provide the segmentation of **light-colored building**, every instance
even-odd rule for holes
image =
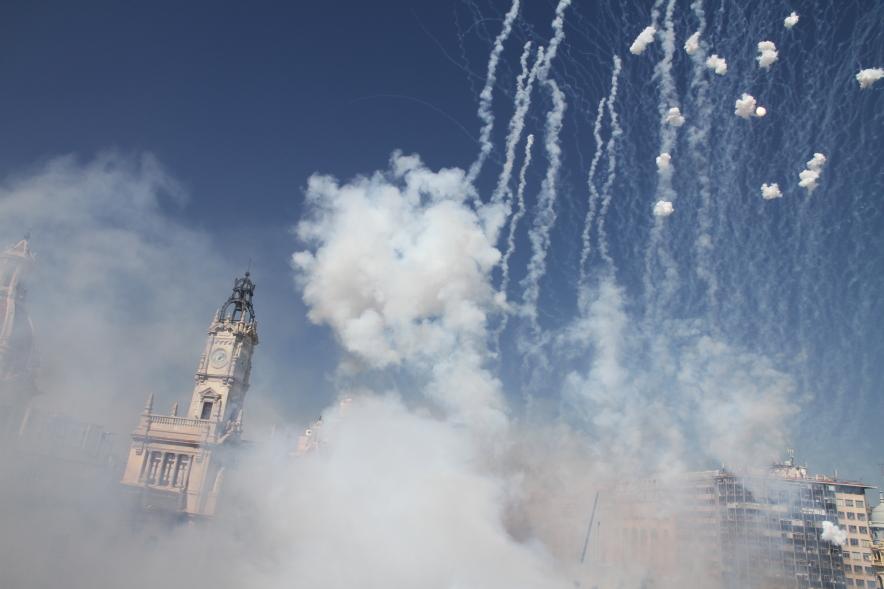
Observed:
[[[867,485],[836,480],[836,501],[839,527],[848,534],[842,549],[843,553],[845,577],[848,587],[863,587],[869,589],[874,589],[879,586],[873,560],[872,539],[865,494]]]
[[[31,400],[37,392],[35,381],[36,356],[32,323],[27,311],[26,300],[26,279],[34,259],[26,237],[0,253],[0,436],[5,437],[18,434],[26,417]]]
[[[241,441],[243,403],[249,386],[253,350],[258,343],[257,324],[252,303],[255,286],[247,272],[244,278],[236,279],[232,294],[216,313],[209,327],[205,348],[198,365],[190,403],[184,415],[179,415],[177,402],[169,415],[154,413],[152,394],[134,431],[122,483],[133,489],[143,509],[182,516],[210,516],[215,513],[225,471],[233,457],[231,452]]]
[[[870,511],[869,520],[869,526],[872,536],[872,564],[876,575],[879,588],[884,588],[884,491],[879,496],[879,501],[875,508]]]
[[[869,485],[821,475],[811,475],[791,458],[765,471],[739,476],[724,469],[678,475],[663,483],[651,480],[614,485],[603,490],[587,560],[597,578],[622,579],[641,571],[640,582],[662,587],[783,588],[806,589],[814,588],[879,587],[874,568],[872,539],[864,495]],[[823,537],[823,530],[834,523],[844,534],[844,541]],[[882,514],[881,545],[884,549],[884,518]]]

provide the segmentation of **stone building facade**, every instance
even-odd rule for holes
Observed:
[[[235,279],[233,292],[215,315],[209,327],[207,340],[195,374],[195,383],[187,410],[180,416],[177,402],[168,416],[154,412],[153,397],[149,397],[138,424],[133,433],[122,483],[132,490],[143,509],[186,517],[210,516],[215,513],[224,476],[232,458],[231,450],[241,443],[243,405],[249,386],[253,350],[258,343],[257,323],[252,302],[255,286],[247,272],[244,278]]]

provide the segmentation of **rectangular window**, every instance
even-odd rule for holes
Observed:
[[[847,519],[850,520],[854,520],[856,515],[855,513],[851,512],[847,512]]]
[[[838,511],[837,514],[839,519],[845,519],[846,516],[844,511]]]
[[[845,500],[845,503],[847,507],[853,507],[854,505],[854,501],[852,500]]]
[[[866,514],[862,513],[858,513],[857,515],[857,519],[861,521],[865,521],[866,519]]]
[[[859,532],[863,534],[867,534],[868,532],[868,528],[864,526],[860,526],[859,528]]]
[[[205,420],[210,419],[211,415],[212,407],[213,403],[206,400],[203,404],[200,419]]]
[[[170,485],[174,464],[176,456],[174,453],[166,453],[164,456],[162,466],[159,483],[161,485]]]
[[[161,459],[161,453],[157,451],[153,451],[149,453],[149,457],[147,461],[146,475],[145,477],[148,483],[152,484],[156,482]]]
[[[858,546],[859,544],[859,543],[858,539],[854,538],[850,538],[850,545],[853,546]]]
[[[854,533],[858,532],[857,531],[857,526],[853,525],[849,525],[848,528],[849,532]]]
[[[863,560],[867,561],[871,561],[871,554],[869,553],[863,553],[862,556]]]
[[[860,508],[864,507],[864,501],[862,500],[856,500],[855,503],[856,507],[860,507]]]
[[[173,481],[173,486],[181,488],[185,486],[187,479],[187,470],[189,465],[190,457],[185,454],[179,454],[177,460]]]
[[[844,505],[844,499],[840,498],[836,499],[836,501],[837,507],[843,507]]]

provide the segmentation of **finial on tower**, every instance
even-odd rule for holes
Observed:
[[[218,319],[222,321],[235,321],[247,323],[254,323],[255,319],[254,309],[252,303],[252,299],[255,289],[255,284],[250,278],[250,272],[246,271],[244,277],[235,279],[231,295],[218,312]]]
[[[148,396],[143,412],[143,414],[147,415],[151,413],[153,409],[154,395],[152,392]]]

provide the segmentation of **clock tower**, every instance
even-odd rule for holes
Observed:
[[[240,442],[244,398],[249,387],[252,353],[258,342],[257,325],[252,301],[255,285],[246,271],[245,277],[235,279],[232,293],[216,313],[209,327],[207,340],[195,374],[195,383],[187,413],[179,417],[177,401],[168,415],[156,414],[153,409],[153,395],[149,397],[138,425],[133,433],[126,469],[121,483],[134,489],[143,509],[187,516],[211,516],[215,511],[224,473],[232,458],[231,450]]]
[[[252,302],[255,286],[247,272],[244,278],[236,279],[232,294],[217,312],[210,326],[204,352],[200,359],[195,378],[195,384],[187,416],[189,418],[227,423],[240,423],[244,398],[249,386],[253,348],[258,342],[256,321]]]

